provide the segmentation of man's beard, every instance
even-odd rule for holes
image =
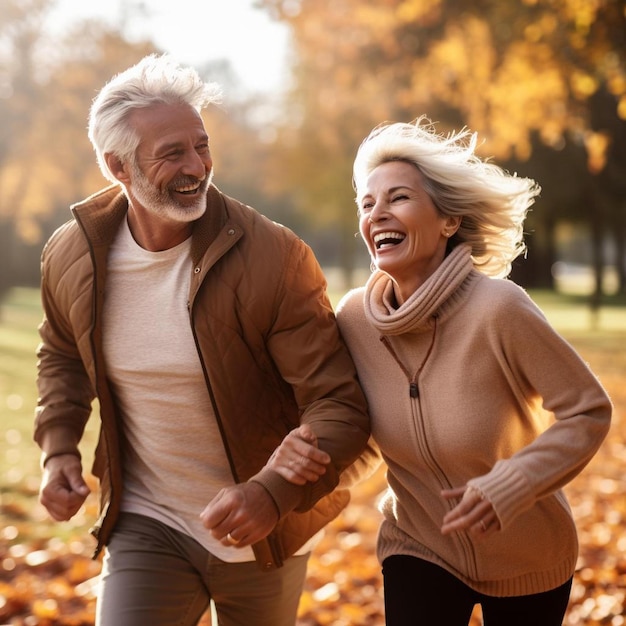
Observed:
[[[186,186],[198,184],[199,180],[195,177],[182,176],[170,183],[165,191],[162,191],[148,180],[135,161],[131,163],[132,183],[131,194],[137,202],[153,215],[174,222],[191,222],[202,216],[206,209],[206,192],[211,182],[213,174],[213,169],[205,175],[196,193],[198,198],[192,203],[180,203],[173,197],[174,189]]]

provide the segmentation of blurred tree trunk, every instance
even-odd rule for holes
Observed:
[[[525,256],[514,261],[510,278],[525,288],[554,289],[555,284],[552,270],[558,258],[556,251],[556,224],[550,212],[546,212],[538,219],[533,220],[534,228],[526,236],[527,251]]]
[[[592,327],[596,327],[598,322],[597,315],[602,302],[603,292],[603,280],[605,265],[604,253],[605,233],[605,211],[604,204],[597,193],[590,192],[589,197],[590,205],[595,207],[594,215],[589,224],[590,232],[592,260],[593,280],[593,287],[589,299],[589,304],[592,316]]]
[[[13,284],[11,251],[12,249],[12,243],[15,236],[12,222],[5,218],[0,217],[0,266],[2,269],[0,272],[0,303],[4,300],[8,291]]]
[[[614,217],[613,221],[614,225],[612,231],[615,244],[616,255],[615,264],[617,276],[618,288],[618,293],[626,295],[626,207],[626,203],[621,202],[614,213]]]
[[[623,115],[619,115],[619,101],[616,95],[612,92],[609,84],[603,83],[589,100],[591,125],[595,134],[591,137],[600,146],[590,150],[590,169],[594,170],[596,187],[605,214],[604,218],[606,233],[614,242],[616,255],[614,260],[618,281],[618,291],[626,294],[626,214],[626,120]],[[592,218],[592,226],[596,226]],[[626,32],[624,36],[626,47]]]

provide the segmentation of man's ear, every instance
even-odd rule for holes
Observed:
[[[129,182],[130,178],[126,164],[118,157],[112,153],[104,153],[104,159],[109,169],[114,176],[120,183],[125,184]]]

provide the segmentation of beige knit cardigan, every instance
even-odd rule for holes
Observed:
[[[601,384],[571,346],[551,327],[540,310],[520,287],[508,280],[489,278],[474,269],[468,246],[458,246],[408,301],[395,309],[391,279],[381,271],[373,273],[366,286],[347,293],[337,310],[340,327],[352,354],[370,406],[372,434],[388,466],[389,488],[381,506],[384,516],[378,543],[379,560],[394,554],[412,555],[438,564],[477,591],[494,596],[512,596],[543,592],[563,584],[574,572],[578,550],[575,522],[561,488],[580,472],[601,445],[610,425],[612,405]],[[444,536],[440,533],[443,515],[455,504],[444,501],[440,490],[470,484],[476,487],[492,502],[502,530],[479,542],[465,532]]]

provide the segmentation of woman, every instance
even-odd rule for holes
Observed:
[[[506,278],[516,257],[524,250],[522,225],[539,188],[534,181],[510,175],[475,156],[476,136],[465,131],[442,137],[424,117],[413,124],[393,123],[375,128],[359,148],[353,168],[360,229],[373,261],[374,271],[366,285],[345,295],[337,310],[340,326],[354,359],[370,406],[372,435],[388,467],[388,490],[382,504],[384,518],[378,538],[378,553],[383,569],[387,626],[467,624],[475,604],[481,604],[485,624],[492,626],[558,626],[565,615],[578,549],[575,524],[561,488],[584,468],[602,443],[610,424],[611,402],[596,378],[568,343],[555,332],[524,291]],[[326,462],[307,431],[300,429],[287,439],[269,463],[292,483],[316,479]]]

